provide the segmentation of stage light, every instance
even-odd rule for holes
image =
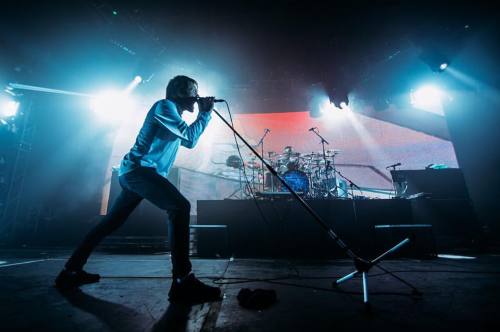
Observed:
[[[19,102],[12,100],[7,100],[2,102],[0,111],[0,115],[3,117],[12,117],[16,116],[17,113],[19,108]]]
[[[345,102],[341,102],[340,105],[340,109],[341,109],[345,111],[349,111],[351,110],[347,103]]]
[[[330,98],[324,94],[317,94],[313,99],[311,103],[310,116],[317,118],[324,116],[331,118],[333,113],[341,113],[345,111],[349,111],[350,109],[348,105],[345,101],[340,102],[338,106],[335,103],[331,102]]]
[[[129,83],[127,87],[125,88],[124,93],[128,94],[132,92],[142,81],[142,77],[138,75],[136,76],[135,76],[133,80]]]
[[[440,89],[435,86],[431,85],[425,85],[410,94],[410,101],[412,105],[416,108],[437,113],[440,113],[440,110],[442,110],[442,101],[443,93]]]
[[[422,61],[427,64],[432,71],[437,72],[442,72],[448,68],[449,64],[448,57],[443,54],[434,48],[429,48],[424,50],[423,50],[419,56]]]
[[[128,115],[133,111],[135,104],[133,100],[128,94],[124,92],[114,91],[107,91],[102,93],[101,93],[91,99],[90,104],[91,109],[101,118],[106,121],[119,123]]]
[[[329,89],[330,93],[329,94],[329,98],[331,102],[335,107],[340,109],[342,104],[348,105],[349,103],[349,96],[348,98],[349,91],[346,87],[340,86],[342,87],[336,87]]]
[[[450,259],[454,259],[461,260],[459,259],[467,260],[471,260],[476,259],[476,257],[470,256],[455,255],[447,254],[438,254],[437,257],[440,258]]]
[[[330,96],[331,103],[333,106],[340,109],[345,108],[348,106],[349,102],[347,94],[343,95],[339,95],[331,97]],[[344,105],[344,107],[341,106]]]

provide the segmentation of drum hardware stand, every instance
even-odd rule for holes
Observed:
[[[330,161],[328,160],[327,159],[325,173],[326,173],[327,181],[326,179],[327,185],[326,189],[328,193],[327,198],[331,195],[333,199],[334,198],[338,198],[339,196],[338,188],[338,184],[337,180],[335,176],[336,171],[335,166],[331,167],[330,165]],[[333,189],[330,189],[330,185],[328,180],[328,176],[330,168],[333,172],[333,175],[334,185]],[[333,191],[334,193],[331,192]]]
[[[275,192],[274,181],[275,180],[271,177],[270,176],[271,184],[271,192]],[[268,154],[269,160],[271,160],[272,152],[269,152],[268,150]],[[264,184],[265,187],[265,182]],[[265,177],[264,180],[265,181]]]
[[[327,160],[325,148],[325,143],[329,145],[329,142],[324,139],[319,133],[320,132],[316,130],[318,129],[314,127],[309,130],[311,131],[315,134],[321,139],[322,149],[323,158],[325,163],[326,171],[326,185],[327,197],[331,197],[329,196],[332,195],[337,198],[338,194],[336,183],[335,184],[334,194],[333,195],[329,189],[329,179],[328,172],[329,164]]]
[[[236,199],[243,199],[244,193],[245,195],[242,183],[242,167],[244,167],[244,165],[243,165],[238,169],[239,171],[239,188],[238,188],[232,193],[227,197],[224,199],[230,199],[238,193],[240,194],[240,197]]]
[[[351,193],[352,199],[355,199],[354,190],[354,188],[359,189],[357,190],[361,191],[361,188],[348,178],[345,176],[339,171],[335,169],[334,168],[334,172],[338,174],[340,177],[344,179],[348,182],[351,189]]]
[[[251,189],[252,187],[251,191],[257,191],[256,188],[255,172],[255,168],[252,168],[252,172],[251,185]]]
[[[396,171],[398,166],[401,166],[401,164],[399,161],[398,163],[391,165],[390,165],[385,168],[391,172],[392,175],[392,171]],[[397,198],[398,196],[398,191],[395,183],[393,178],[392,185],[393,183],[394,194],[394,198]]]
[[[270,130],[266,128],[264,132],[264,134],[261,138],[258,143],[255,147],[261,146],[261,152],[262,160],[264,157],[264,140],[267,135],[270,131]],[[261,166],[262,176],[262,192],[266,191],[265,190],[265,170],[263,162]]]
[[[340,238],[334,231],[310,206],[307,202],[294,191],[291,187],[276,171],[273,167],[269,165],[243,137],[233,127],[215,108],[213,111],[233,132],[261,161],[273,176],[277,177],[282,184],[302,206],[317,222],[329,236],[353,261],[354,266],[356,270],[337,280],[334,284],[335,286],[352,278],[361,274],[362,278],[363,298],[366,310],[370,308],[369,304],[368,281],[368,273],[372,267],[376,266],[406,285],[411,287],[414,295],[418,295],[422,294],[417,289],[401,278],[377,264],[387,256],[410,242],[410,237],[406,238],[373,260],[365,260],[352,251],[350,247],[340,239]]]

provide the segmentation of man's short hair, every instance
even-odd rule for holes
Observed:
[[[190,92],[190,86],[194,85],[198,88],[197,82],[193,79],[189,77],[182,75],[178,75],[171,79],[168,84],[166,90],[166,98],[175,98],[181,96],[188,96]]]

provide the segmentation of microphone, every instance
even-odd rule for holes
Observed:
[[[198,97],[198,100],[208,98],[214,98],[213,102],[216,103],[221,103],[226,101],[223,99],[217,99],[214,97]]]
[[[386,169],[393,168],[398,167],[396,166],[401,166],[402,165],[399,161],[398,163],[391,165],[387,166]]]
[[[265,129],[265,133],[267,133],[271,132],[271,130],[267,128]]]
[[[197,102],[201,100],[210,98],[214,98],[213,102],[216,103],[226,102],[225,101],[224,99],[215,99],[215,97],[202,97],[196,96],[198,97],[186,97],[178,98],[178,99],[190,102]]]
[[[308,130],[310,131],[315,131],[313,130],[317,129],[317,127],[313,127]]]

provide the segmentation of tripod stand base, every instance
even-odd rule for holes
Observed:
[[[402,247],[410,242],[410,238],[406,238],[373,260],[371,261],[355,261],[354,264],[356,266],[356,270],[338,279],[333,283],[333,287],[335,287],[342,283],[351,279],[360,274],[361,274],[362,279],[363,297],[363,301],[368,310],[369,306],[369,302],[368,279],[368,273],[371,268],[383,259],[388,255],[396,251]],[[409,284],[397,276],[390,274],[394,277],[409,286]],[[412,287],[412,291],[415,293],[416,289]]]

